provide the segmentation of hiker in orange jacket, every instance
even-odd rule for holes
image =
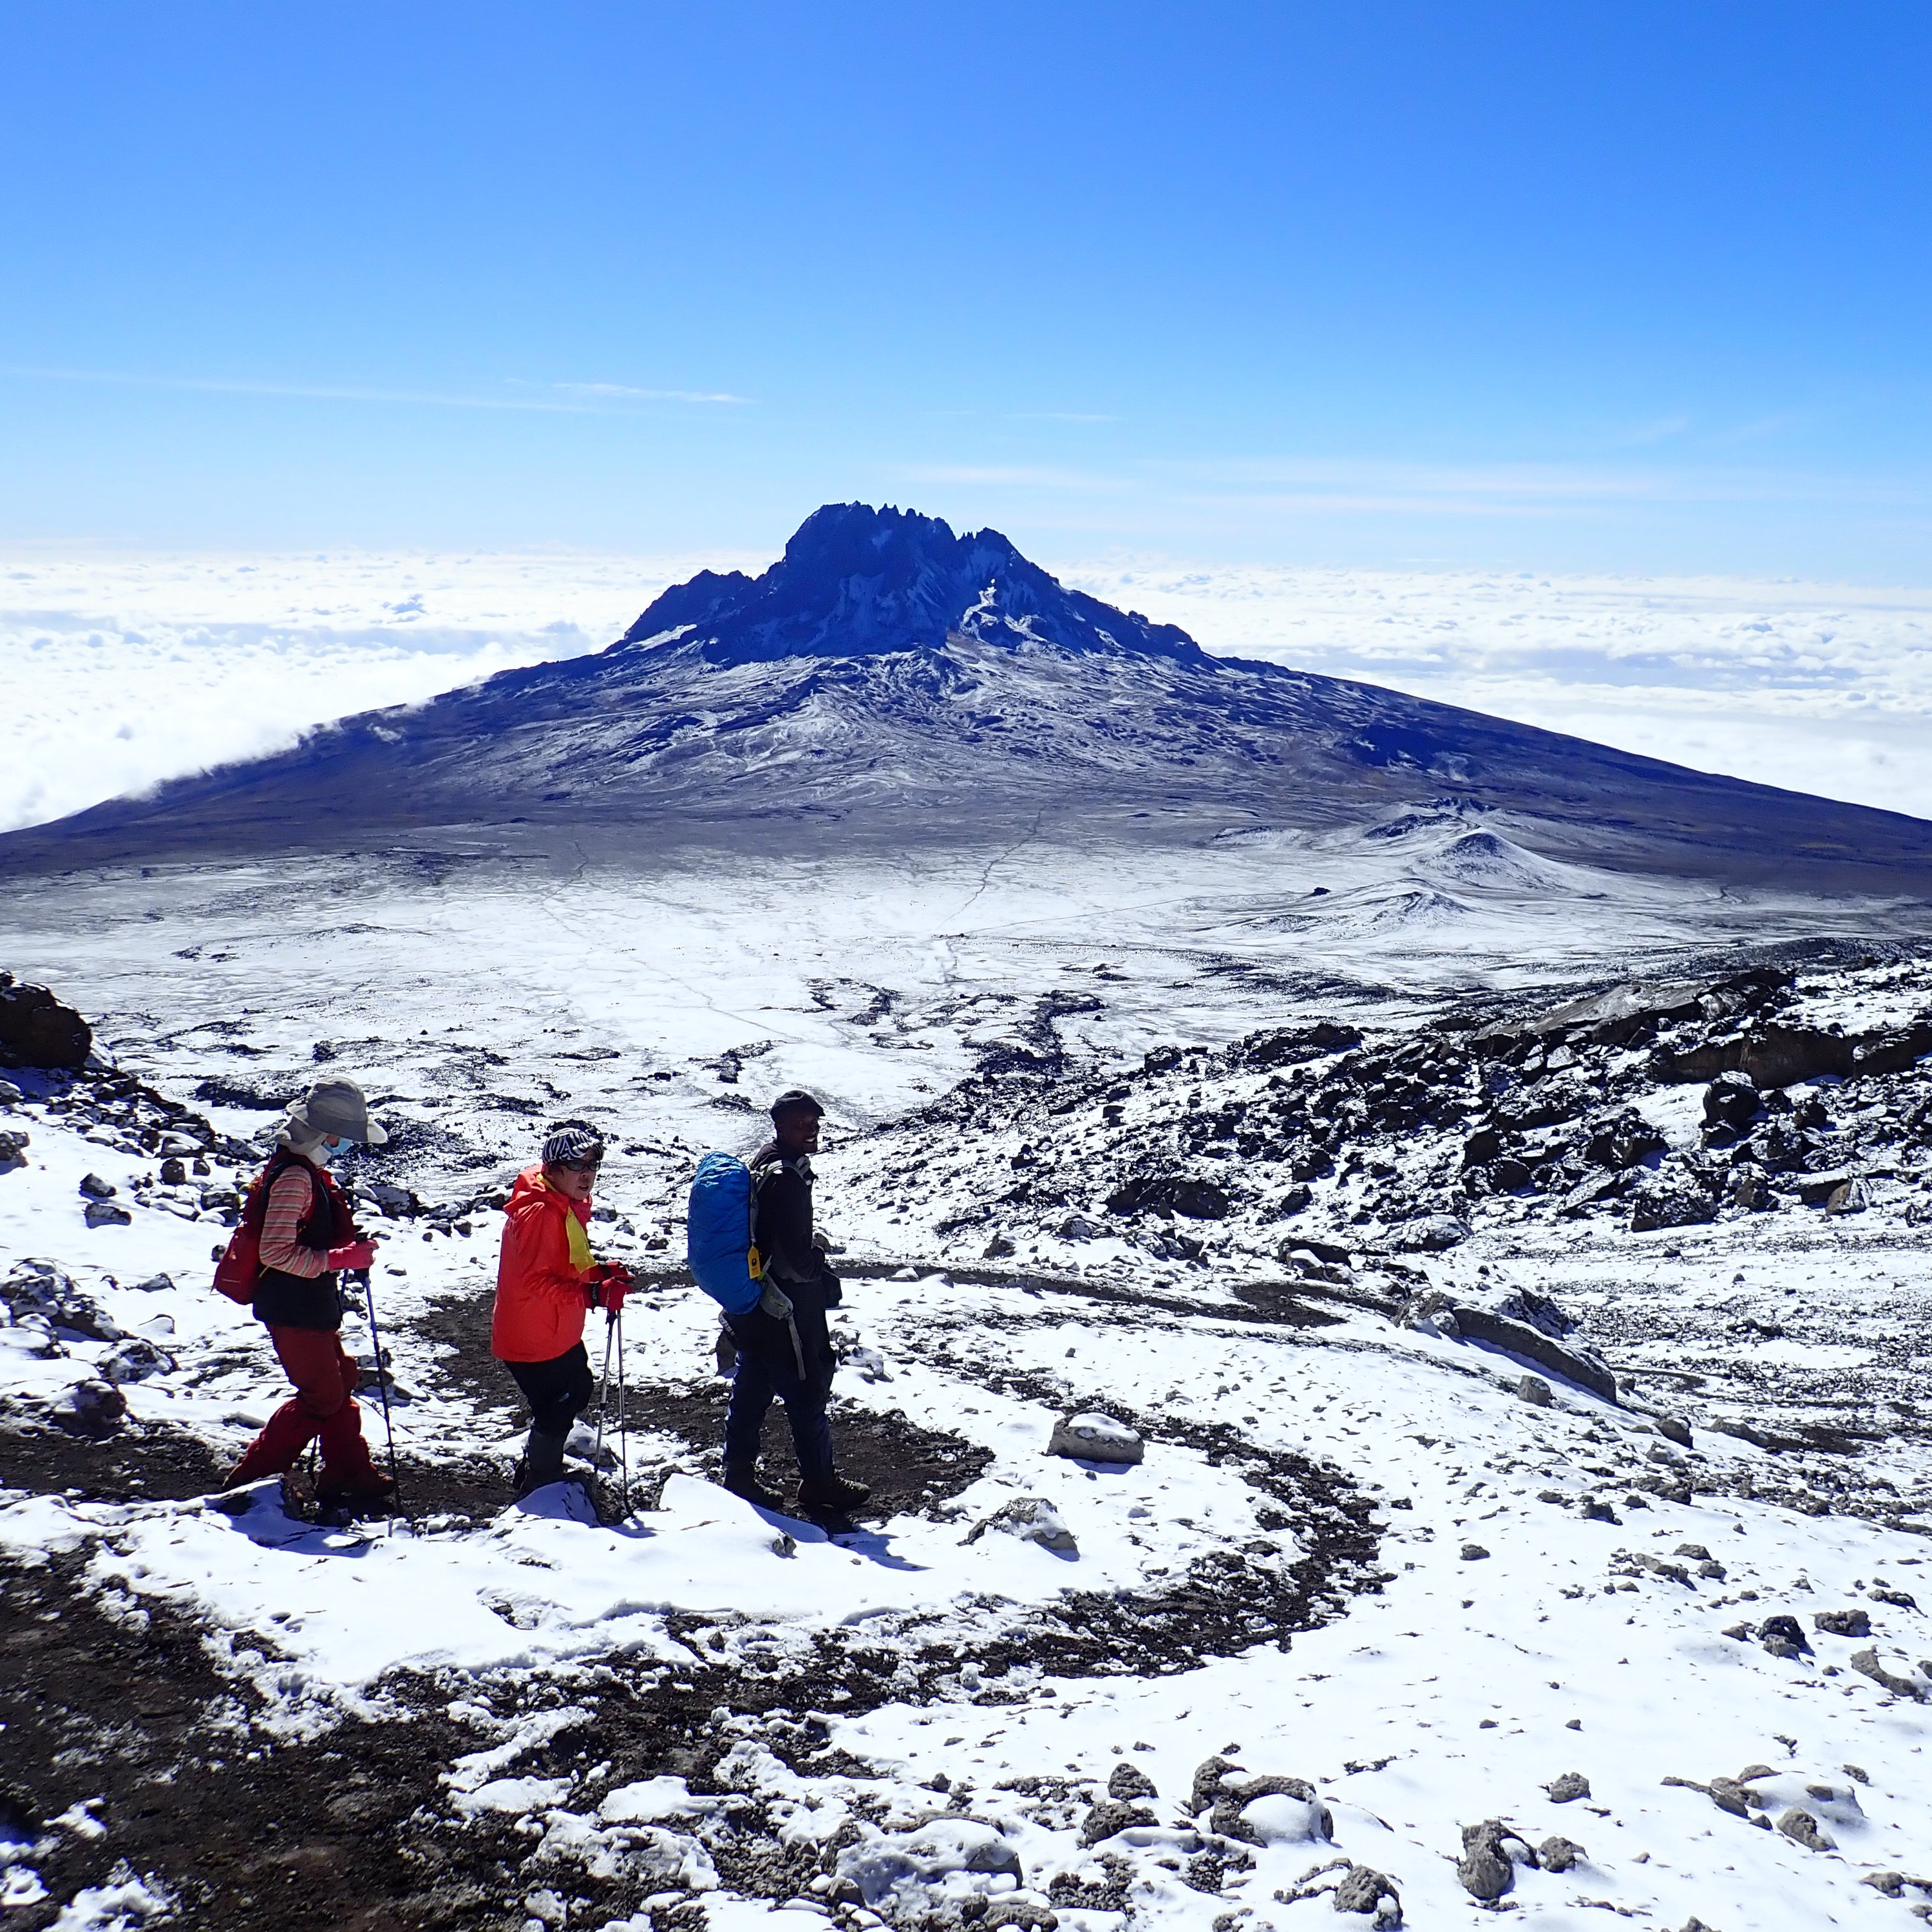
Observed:
[[[258,1235],[261,1270],[254,1288],[254,1313],[268,1328],[273,1348],[296,1392],[278,1408],[225,1480],[230,1490],[270,1475],[287,1474],[310,1441],[319,1439],[322,1457],[316,1498],[328,1505],[371,1506],[386,1502],[395,1485],[374,1463],[362,1432],[356,1393],[361,1370],[340,1341],[344,1306],[338,1285],[340,1271],[368,1269],[375,1256],[374,1244],[356,1229],[349,1204],[326,1167],[352,1142],[380,1146],[387,1136],[368,1117],[364,1096],[355,1082],[338,1077],[320,1082],[289,1108],[272,1156],[250,1189],[244,1218]]]
[[[604,1146],[594,1129],[569,1123],[552,1130],[543,1144],[542,1162],[518,1174],[507,1204],[492,1323],[491,1351],[506,1367],[532,1411],[532,1424],[515,1479],[519,1497],[563,1478],[565,1450],[572,1424],[591,1400],[595,1383],[582,1336],[586,1316],[596,1306],[612,1317],[620,1312],[630,1285],[622,1264],[594,1260],[586,1235]]]

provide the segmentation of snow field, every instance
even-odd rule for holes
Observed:
[[[849,1317],[889,1379],[847,1382],[848,1396],[901,1407],[994,1450],[995,1466],[935,1522],[902,1518],[847,1547],[776,1526],[706,1483],[672,1474],[656,1510],[616,1530],[581,1522],[550,1492],[472,1532],[320,1532],[290,1524],[263,1495],[236,1519],[197,1504],[105,1505],[23,1497],[0,1510],[0,1537],[19,1555],[86,1546],[98,1588],[136,1615],[145,1600],[194,1604],[296,1736],[368,1704],[384,1672],[405,1664],[474,1672],[581,1668],[616,1654],[674,1676],[689,1648],[664,1630],[674,1606],[716,1616],[733,1648],[785,1646],[790,1630],[938,1619],[961,1647],[1068,1583],[1111,1592],[1150,1588],[1208,1548],[1254,1534],[1252,1496],[1238,1472],[1154,1439],[1140,1468],[1092,1471],[1040,1454],[1051,1411],[976,1385],[972,1361],[992,1346],[1010,1370],[1121,1392],[1132,1412],[1225,1422],[1256,1445],[1330,1461],[1380,1498],[1385,1583],[1328,1627],[1166,1678],[1035,1678],[1018,1706],[904,1703],[832,1724],[831,1742],[875,1768],[877,1780],[806,1780],[748,1745],[735,1762],[745,1792],[829,1835],[860,1789],[918,1792],[942,1771],[1016,1849],[1034,1890],[1059,1871],[1094,1879],[1101,1852],[1126,1861],[1134,1916],[1165,1924],[1294,1924],[1311,1908],[1274,1901],[1327,1856],[1352,1856],[1392,1875],[1415,1922],[1479,1923],[1452,1870],[1460,1826],[1488,1816],[1581,1841],[1589,1858],[1569,1874],[1522,1873],[1514,1897],[1538,1922],[1579,1925],[1605,1904],[1676,1922],[1700,1909],[1766,1927],[1841,1923],[1856,1870],[1910,1868],[1923,1826],[1924,1717],[1844,1666],[1857,1642],[1815,1634],[1814,1659],[1793,1665],[1720,1634],[1741,1588],[1767,1606],[1837,1607],[1877,1576],[1910,1584],[1924,1544],[1848,1518],[1809,1519],[1749,1499],[1652,1500],[1613,1526],[1534,1499],[1540,1484],[1580,1496],[1592,1460],[1658,1445],[1648,1421],[1569,1393],[1540,1410],[1503,1385],[1508,1360],[1356,1317],[1316,1331],[1098,1309],[1050,1292],[968,1288],[932,1276],[853,1283]],[[452,1768],[453,1805],[518,1816],[587,1856],[658,1856],[697,1882],[706,1863],[666,1785],[634,1796],[516,1772],[518,1748]],[[173,1291],[109,1288],[98,1264],[76,1274],[106,1312],[168,1316],[182,1372],[130,1384],[134,1413],[238,1441],[236,1401],[273,1385],[263,1352],[194,1273]],[[1184,1882],[1195,1827],[1172,1810],[1199,1761],[1232,1743],[1243,1766],[1310,1778],[1334,1814],[1336,1843],[1269,1842],[1215,1894]],[[64,1184],[112,1151],[43,1124],[26,1181],[33,1250],[124,1241],[136,1266],[174,1259],[207,1228],[143,1209],[134,1228],[58,1228]],[[996,1789],[1015,1778],[1058,1778],[1083,1793],[1125,1754],[1159,1786],[1160,1826],[1083,1853],[1068,1822]],[[1838,1849],[1817,1853],[1659,1780],[1729,1774],[1768,1762],[1796,1792],[1823,1781],[1851,1792],[1820,1816]],[[478,1268],[481,1240],[427,1243],[391,1296],[399,1380],[427,1387],[431,1364],[404,1338],[410,1310]],[[962,1545],[963,1526],[1018,1492],[1047,1496],[1081,1540],[1076,1562],[1000,1534]],[[711,1323],[707,1304],[692,1295],[645,1306],[633,1350],[671,1364],[698,1357]],[[1704,1545],[1728,1573],[1720,1583],[1640,1576],[1606,1591],[1618,1551],[1670,1555],[1683,1540]],[[423,1395],[398,1409],[400,1426],[418,1450],[466,1425],[460,1402]],[[6,1357],[12,1396],[50,1398],[65,1366]],[[1539,1787],[1568,1770],[1591,1780],[1588,1802],[1552,1805]]]
[[[1000,1043],[1023,1043],[1048,992],[1092,990],[1102,1000],[1054,1022],[1070,1055],[1124,1065],[1157,1042],[1334,1013],[1399,1026],[1428,1010],[1438,978],[1475,977],[1467,957],[1408,968],[1382,957],[1346,986],[1246,982],[1178,943],[1180,915],[1163,900],[1133,942],[1086,925],[1106,882],[1079,881],[1070,935],[1048,919],[1043,896],[997,884],[977,902],[986,923],[956,938],[866,929],[874,900],[842,900],[823,878],[788,949],[722,935],[697,884],[620,893],[592,878],[551,892],[369,888],[353,902],[365,931],[294,930],[280,914],[294,892],[267,870],[243,872],[137,930],[112,923],[129,888],[72,888],[77,925],[58,932],[44,901],[27,908],[31,944],[114,1052],[186,1101],[203,1080],[288,1094],[326,1064],[362,1078],[409,1132],[406,1164],[391,1171],[448,1202],[500,1184],[554,1116],[586,1112],[613,1129],[598,1245],[640,1264],[676,1262],[679,1198],[696,1152],[757,1137],[756,1102],[784,1084],[823,1084],[834,1102],[820,1217],[852,1260],[906,1277],[848,1270],[842,1401],[908,1417],[991,1451],[964,1492],[836,1543],[754,1512],[704,1480],[710,1447],[639,1432],[630,1444],[646,1502],[628,1526],[604,1528],[550,1496],[471,1525],[291,1525],[259,1496],[242,1516],[189,1503],[92,1503],[15,1491],[0,1505],[0,1542],[24,1562],[84,1552],[97,1600],[134,1618],[165,1604],[204,1618],[225,1670],[266,1699],[284,1736],[394,1708],[384,1674],[404,1666],[474,1704],[482,1750],[452,1760],[452,1816],[511,1821],[541,1854],[544,1885],[597,1868],[652,1871],[717,1927],[825,1922],[718,1877],[716,1841],[734,1820],[918,1865],[876,1901],[911,1919],[936,1900],[1046,1899],[1072,1932],[1329,1924],[1318,1898],[1283,1902],[1312,1868],[1344,1855],[1389,1873],[1413,1924],[1476,1926],[1489,1922],[1457,1882],[1460,1828],[1488,1816],[1588,1858],[1566,1874],[1522,1870],[1510,1900],[1530,1921],[1600,1928],[1605,1908],[1670,1929],[1694,1915],[1726,1932],[1905,1922],[1862,1872],[1923,1870],[1927,1705],[1888,1694],[1850,1662],[1874,1646],[1885,1669],[1932,1683],[1930,1543],[1851,1514],[1880,1483],[1924,1494],[1932,1458],[1900,1408],[1897,1425],[1846,1454],[1780,1450],[1714,1432],[1712,1420],[1872,1419],[1916,1397],[1932,1272],[1923,1239],[1890,1210],[1632,1233],[1503,1217],[1383,1282],[1478,1295],[1553,1294],[1635,1391],[1621,1411],[1558,1382],[1551,1407],[1514,1388],[1525,1364],[1432,1336],[1305,1286],[1327,1326],[1237,1318],[1282,1230],[1213,1226],[1202,1263],[1158,1259],[1119,1234],[1077,1238],[1045,1212],[1011,1264],[1028,1279],[974,1280],[980,1238],[937,1231],[951,1216],[998,1196],[1030,1129],[900,1119]],[[206,1287],[238,1168],[162,1184],[112,1131],[29,1101],[4,1126],[32,1136],[25,1163],[0,1176],[0,1271],[44,1257],[174,1364],[121,1384],[137,1424],[166,1425],[232,1454],[281,1397],[261,1330]],[[1126,1650],[1160,1594],[1239,1552],[1268,1575],[1309,1560],[1315,1539],[1262,1525],[1269,1459],[1305,1457],[1376,1502],[1379,1588],[1352,1579],[1344,1614],[1244,1652],[1142,1675],[1058,1673],[1024,1653],[1038,1620],[1070,1589],[1091,1592]],[[550,1688],[586,1709],[600,1671],[620,1666],[666,1693],[722,1664],[746,1682],[781,1682],[800,1720],[815,1714],[844,1766],[812,1770],[772,1724],[721,1705],[717,1732],[739,1741],[699,1792],[668,1775],[619,1778],[591,1752],[561,1768],[541,1754],[558,1712],[494,1715],[506,1683]],[[440,1304],[487,1290],[494,1218],[467,1210],[468,1233],[386,1216],[376,1280],[400,1447],[424,1460],[490,1455],[507,1471],[518,1418],[448,1373],[418,1324]],[[1217,1752],[1257,1773],[1309,1779],[1334,1816],[1334,1841],[1246,1846],[1204,1892],[1187,1882],[1210,1844],[1186,1807],[1196,1766]],[[692,1292],[655,1286],[632,1304],[632,1386],[692,1388],[710,1376],[710,1306]],[[0,1327],[0,1388],[15,1420],[43,1417],[118,1346],[31,1324]],[[908,1658],[950,1648],[957,1663],[849,1717],[818,1641]],[[1666,1785],[1763,1766],[1774,1820],[1789,1804],[1809,1810],[1833,1848],[1808,1849],[1721,1810],[1702,1792]],[[1053,1420],[1098,1408],[1135,1422],[1147,1460],[1095,1470],[1041,1454]],[[1083,1847],[1080,1832],[1115,1766],[1129,1759],[1152,1776],[1155,1821]],[[1006,1501],[1049,1503],[1077,1540],[1076,1556],[990,1529],[964,1540]],[[970,1868],[968,1846],[906,1846],[976,1818],[1012,1849],[1024,1882]],[[1789,1613],[1810,1653],[1782,1659],[1724,1630]],[[88,1228],[77,1188],[92,1172],[116,1186],[132,1224]],[[1649,1111],[1674,1142],[1695,1132],[1695,1089],[1653,1096]],[[226,1132],[246,1137],[272,1118],[260,1108],[206,1103]],[[1870,1639],[1813,1627],[1815,1612],[1856,1607]],[[1060,1145],[1102,1142],[1096,1116],[1049,1124]],[[1541,1787],[1561,1773],[1589,1779],[1588,1798],[1557,1804]],[[1694,1479],[1692,1501],[1634,1486],[1660,1474]],[[1022,1653],[997,1679],[974,1661],[1000,1643]],[[1653,1413],[1691,1421],[1687,1452],[1658,1432]],[[1169,1103],[1136,1092],[1122,1105],[1129,1124]]]

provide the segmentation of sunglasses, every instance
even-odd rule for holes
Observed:
[[[582,1174],[595,1174],[599,1169],[601,1160],[596,1158],[562,1161],[556,1164],[562,1171]]]

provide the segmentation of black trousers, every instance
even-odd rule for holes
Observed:
[[[506,1362],[503,1364],[532,1411],[533,1426],[539,1433],[565,1436],[578,1414],[590,1404],[596,1384],[584,1345],[580,1341],[559,1357],[541,1362]]]

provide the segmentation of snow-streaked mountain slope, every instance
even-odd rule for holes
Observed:
[[[993,532],[958,537],[936,519],[850,505],[818,511],[761,577],[706,572],[662,594],[616,646],[592,656],[508,673],[420,706],[363,714],[314,734],[296,748],[0,839],[0,876],[94,864],[460,840],[464,849],[647,866],[674,846],[806,855],[947,847],[997,850],[1022,836],[1064,848],[1192,844],[1232,827],[1342,830],[1451,796],[1534,852],[1631,872],[1922,898],[1932,874],[1932,829],[1919,821],[1703,775],[1357,683],[1207,656],[1184,633],[1064,589]]]

